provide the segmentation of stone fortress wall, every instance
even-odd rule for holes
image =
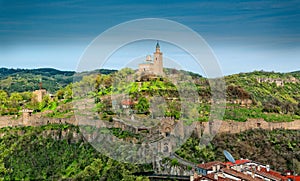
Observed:
[[[238,133],[253,129],[260,129],[271,130],[278,129],[295,130],[299,130],[300,132],[300,120],[296,120],[291,122],[267,122],[263,119],[249,119],[245,122],[240,122],[229,120],[231,121],[214,121],[213,123],[205,122],[199,123],[206,133],[216,131],[220,133]],[[207,125],[210,124],[210,126]],[[197,130],[197,125],[196,128]]]
[[[296,130],[300,130],[300,120],[296,120],[291,122],[267,122],[262,119],[249,119],[245,122],[229,121],[215,121],[210,123],[208,122],[198,122],[194,123],[195,130],[194,131],[197,137],[201,137],[202,133],[215,133],[213,132],[222,133],[237,133],[253,129],[263,129],[268,130],[279,129]],[[30,111],[23,111],[23,115],[19,117],[9,116],[0,116],[0,128],[10,126],[39,126],[49,124],[66,124],[64,123],[78,125],[78,121],[75,119],[75,115],[68,118],[56,118],[46,117],[41,113],[32,114]],[[111,125],[102,125],[108,127],[115,127],[130,131],[136,133],[140,131],[138,128],[135,128],[130,125],[126,125],[122,120],[113,119],[115,120],[111,123],[107,123]],[[169,117],[162,122],[169,124],[164,124],[160,127],[162,132],[172,132],[174,124],[170,123]],[[150,133],[156,131],[154,130],[150,130]],[[175,131],[181,131],[179,129]]]
[[[33,113],[30,111],[23,110],[23,112],[22,116],[18,117],[12,116],[0,116],[0,128],[10,126],[12,127],[17,126],[39,126],[49,124],[65,124],[65,123],[77,125],[78,124],[74,116],[72,116],[69,118],[53,118],[44,116],[42,113],[31,114]]]

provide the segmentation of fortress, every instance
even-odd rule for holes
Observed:
[[[138,74],[142,75],[140,76],[147,75],[151,75],[162,76],[164,75],[163,68],[163,54],[160,50],[160,46],[158,41],[156,45],[156,50],[153,54],[153,60],[151,56],[151,55],[146,56],[146,59],[144,63],[140,64],[139,65]]]
[[[137,143],[140,141],[143,143],[152,145],[157,147],[157,151],[164,154],[168,154],[178,147],[178,141],[189,137],[189,134],[193,133],[196,138],[201,138],[206,135],[212,135],[226,133],[234,134],[254,129],[272,130],[275,129],[296,130],[300,130],[300,120],[296,120],[291,122],[267,122],[262,119],[249,119],[245,122],[230,121],[226,120],[227,121],[218,120],[211,122],[194,122],[192,127],[184,127],[183,122],[175,120],[172,118],[166,117],[161,119],[161,123],[156,126],[147,128],[148,127],[138,127],[128,124],[120,119],[114,119],[111,121],[88,121],[86,122],[80,121],[73,115],[66,118],[56,118],[48,117],[42,113],[33,114],[29,111],[23,111],[23,115],[18,118],[11,116],[0,116],[0,128],[10,126],[40,126],[50,124],[70,124],[84,126],[92,126],[97,129],[104,127],[107,128],[119,128],[124,131],[128,131],[134,134],[142,135],[141,140],[134,137],[132,138],[126,138],[126,142]],[[82,133],[87,141],[92,142],[96,137],[98,133],[95,131],[90,133],[82,131]],[[3,133],[0,137],[4,135]]]
[[[300,120],[295,120],[291,122],[267,122],[263,119],[249,119],[245,122],[239,122],[231,120],[221,121],[223,120],[217,120],[213,122],[195,122],[194,128],[195,128],[194,132],[199,139],[203,133],[208,133],[207,134],[216,132],[219,133],[238,133],[249,130],[254,129],[261,129],[270,130],[277,129],[296,130],[300,130]],[[70,124],[77,125],[79,124],[74,115],[70,117],[66,118],[54,118],[48,117],[40,113],[32,114],[32,112],[24,110],[22,117],[16,118],[13,116],[0,116],[0,128],[10,126],[39,126],[49,124]],[[165,137],[176,132],[176,134],[184,134],[184,129],[179,129],[182,125],[177,125],[173,119],[167,118],[162,120],[162,125],[157,129],[150,129],[148,133],[153,133],[159,131]],[[134,133],[138,133],[143,129],[135,127],[128,125],[122,120],[114,119],[112,123],[108,123],[113,127],[120,128],[124,130],[130,131]],[[110,127],[108,124],[106,127]],[[180,127],[174,128],[177,126],[176,125]]]

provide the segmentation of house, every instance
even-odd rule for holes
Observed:
[[[193,177],[195,181],[204,181],[227,180],[234,180],[238,181],[247,180],[252,181],[256,180],[277,181],[296,181],[300,180],[300,176],[296,176],[292,175],[292,172],[286,173],[287,174],[282,174],[278,172],[271,169],[269,165],[265,165],[246,159],[235,160],[235,163],[229,162],[222,163],[217,161],[199,164],[195,170],[196,172]]]
[[[132,108],[134,104],[134,102],[130,99],[124,99],[123,101],[122,99],[121,105],[122,103],[122,108],[127,109]]]
[[[224,166],[224,164],[223,163],[218,161],[213,161],[215,162],[211,162],[200,164],[198,164],[196,170],[197,173],[203,175],[208,175],[208,174],[216,172],[220,170],[222,166],[223,168]]]

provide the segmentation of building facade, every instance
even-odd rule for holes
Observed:
[[[156,50],[153,54],[153,60],[152,57],[149,55],[147,56],[145,62],[139,65],[138,73],[142,75],[143,74],[145,75],[150,74],[158,76],[162,76],[164,75],[163,68],[163,54],[160,50],[160,46],[158,42],[157,42],[156,46]]]
[[[36,90],[33,92],[34,100],[35,98],[37,102],[42,102],[43,98],[47,95],[47,93],[46,89],[38,89],[40,90]]]

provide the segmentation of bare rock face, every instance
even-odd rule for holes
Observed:
[[[174,165],[172,165],[172,160],[162,161],[161,159],[160,161],[156,161],[154,165],[153,163],[154,168],[152,169],[158,174],[174,175],[185,176],[189,176],[194,174],[192,169],[185,165],[180,163],[180,161],[178,164]]]

